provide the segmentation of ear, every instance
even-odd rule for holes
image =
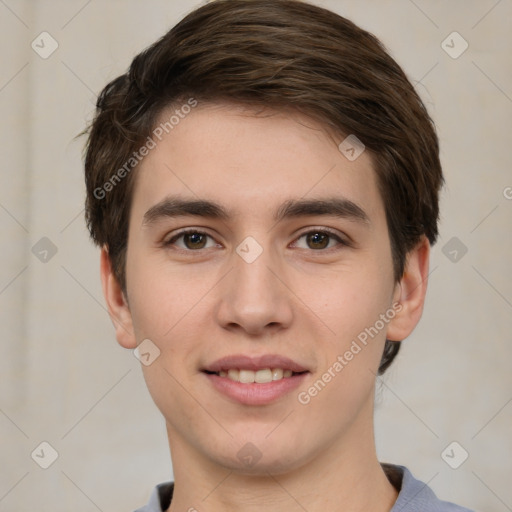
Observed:
[[[107,250],[104,246],[101,250],[100,269],[103,292],[107,305],[109,314],[115,328],[116,338],[119,344],[124,348],[135,349],[137,345],[134,333],[131,313],[126,299],[117,279],[113,273],[110,258]]]
[[[402,308],[396,307],[397,315],[389,322],[386,337],[389,341],[401,341],[408,337],[417,325],[422,315],[427,287],[429,264],[430,248],[430,244],[427,238],[423,236],[419,243],[408,253],[403,275],[400,281],[396,286],[394,296],[394,304],[399,302]]]

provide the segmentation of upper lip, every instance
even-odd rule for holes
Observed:
[[[277,368],[285,370],[290,370],[294,372],[302,372],[309,371],[305,367],[285,356],[272,354],[266,354],[259,356],[234,355],[223,357],[204,367],[202,371],[215,372],[226,371],[230,369],[239,369],[256,371],[264,369],[272,369]]]

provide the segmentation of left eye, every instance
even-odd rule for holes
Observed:
[[[317,230],[319,231],[312,231],[302,234],[297,240],[305,238],[307,247],[304,248],[308,249],[319,250],[323,249],[330,248],[330,244],[334,239],[340,244],[345,245],[342,239],[338,236],[333,233],[324,231]]]

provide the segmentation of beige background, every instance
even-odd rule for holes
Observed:
[[[82,140],[72,140],[91,116],[96,95],[106,83],[126,69],[132,58],[198,4],[194,1],[0,0],[1,65],[0,69],[1,147],[0,200],[1,257],[0,279],[1,358],[0,415],[0,511],[131,511],[146,502],[153,485],[173,477],[163,422],[146,390],[137,359],[117,345],[102,299],[98,270],[99,252],[89,243],[83,219],[84,191],[81,156]],[[379,36],[413,80],[438,125],[447,184],[443,194],[441,236],[433,252],[428,298],[423,320],[378,388],[377,441],[381,460],[407,465],[416,477],[426,481],[443,498],[486,512],[512,510],[512,376],[511,368],[512,282],[512,188],[512,83],[511,34],[512,4],[509,0],[387,1],[324,0],[316,2],[339,12]],[[48,31],[60,46],[48,59],[42,59],[30,46],[42,31]],[[45,440],[59,453],[56,462],[44,471],[30,455]],[[440,454],[454,440],[470,454],[458,469],[451,469]],[[440,45],[455,30],[469,43],[469,48],[455,60]],[[30,249],[45,236],[58,250],[45,264]],[[443,252],[443,247],[454,236],[469,250],[454,263]],[[454,39],[452,52],[460,48],[461,40]],[[457,447],[451,460],[458,460],[461,452]]]

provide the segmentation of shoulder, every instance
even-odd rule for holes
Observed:
[[[383,468],[390,481],[397,489],[399,493],[397,500],[390,512],[474,512],[468,509],[450,502],[440,500],[426,483],[416,479],[408,469],[404,466],[382,463]],[[174,482],[168,482],[157,485],[154,489],[147,505],[134,511],[136,512],[165,512],[169,506],[171,502],[173,491]]]
[[[426,483],[416,479],[406,467],[402,466],[387,464],[381,464],[388,477],[399,492],[397,500],[390,512],[472,512],[471,510],[460,506],[450,502],[440,500]]]
[[[149,501],[144,507],[135,510],[135,512],[165,512],[170,505],[172,497],[173,492],[174,484],[173,482],[166,482],[158,485],[154,488]]]

